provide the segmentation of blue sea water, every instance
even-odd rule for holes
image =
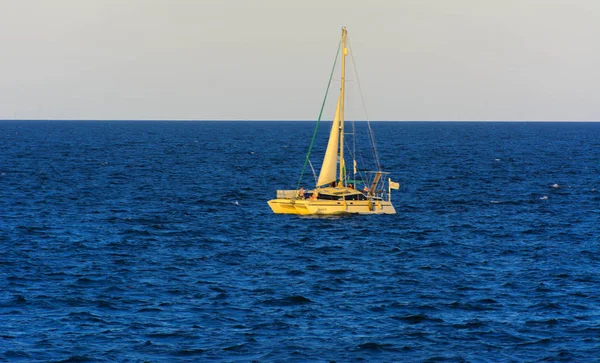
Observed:
[[[383,165],[403,187],[392,195],[397,215],[308,218],[272,214],[266,202],[280,189],[295,188],[315,125],[308,122],[47,122],[0,121],[0,361],[81,362],[277,361],[398,362],[596,361],[600,355],[600,158],[600,123],[452,123],[384,122],[372,124]],[[329,127],[320,127],[316,147],[325,143]],[[313,162],[321,164],[317,152]]]

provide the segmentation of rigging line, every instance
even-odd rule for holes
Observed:
[[[357,132],[356,128],[357,122],[355,118],[352,122],[351,120],[352,130],[353,149],[351,152],[348,147],[349,152],[357,163],[357,166],[363,167],[367,165],[362,154],[362,149],[360,146],[362,140],[358,136],[363,134]],[[348,98],[347,104],[352,104],[353,107],[356,103],[354,102],[356,90],[356,87],[352,87],[348,93],[347,99]],[[365,178],[360,168],[357,167],[357,173],[358,177],[364,182]],[[354,178],[356,181],[356,174]]]
[[[356,126],[357,122],[355,118],[350,122],[352,127],[352,133],[344,133],[352,136],[352,149],[350,149],[349,143],[346,143],[346,148],[349,155],[352,155],[353,161],[353,179],[356,181],[358,177],[362,182],[366,184],[364,175],[359,166],[364,167],[365,163],[359,144],[360,144],[359,134],[356,130]],[[355,106],[354,100],[355,96],[355,88],[351,88],[346,91],[347,98],[346,105]],[[357,164],[356,169],[354,164],[355,163]],[[354,168],[357,172],[354,174]]]
[[[352,59],[352,62],[357,81],[362,103],[363,109],[366,117],[367,125],[369,132],[369,136],[374,159],[376,163],[378,169],[381,170],[380,162],[379,161],[378,154],[375,141],[374,134],[371,127],[369,118],[365,103],[361,85],[356,64],[350,42],[348,42],[348,45]]]
[[[351,133],[344,133],[353,136],[353,146],[354,150],[352,150],[348,142],[345,145],[348,154],[352,156],[353,162],[357,162],[357,172],[355,175],[353,172],[353,180],[357,180],[357,176],[364,184],[370,185],[371,183],[367,181],[367,179],[363,171],[360,166],[364,167],[366,164],[360,148],[358,145],[359,141],[358,134],[355,127],[356,123],[355,121],[351,121],[353,132]],[[354,163],[352,167],[354,170]]]
[[[371,183],[368,179],[364,172],[365,168],[367,164],[366,159],[363,155],[362,148],[359,146],[362,144],[362,140],[363,139],[359,138],[360,133],[356,131],[356,121],[353,121],[352,124],[354,145],[354,150],[353,154],[355,159],[357,162],[357,172],[358,178],[362,180],[365,185],[371,185]],[[376,160],[372,154],[373,158],[368,160],[370,161]],[[370,137],[369,140],[370,143]]]
[[[310,161],[309,159],[308,162],[312,170],[315,181],[315,185],[316,185],[318,181],[317,178],[316,172],[311,162]]]
[[[329,91],[329,90],[337,62],[338,57],[340,52],[342,41],[340,41],[338,47],[332,69],[326,90],[324,99],[321,108],[313,134],[309,148],[301,173],[296,189],[299,190],[306,167],[309,160],[310,155],[317,133],[318,128],[323,112]]]
[[[362,103],[366,118],[368,128],[369,132],[370,140],[373,151],[375,161],[378,169],[381,170],[381,167],[378,155],[374,135],[371,127],[368,115],[360,81],[353,52],[351,46],[350,40],[348,38],[348,46],[352,60],[352,62],[357,81]]]
[[[356,151],[358,140],[355,126],[356,122],[356,116],[355,119],[351,122],[352,130],[352,136],[353,144],[352,142],[353,151],[352,149],[353,163],[353,179],[356,179],[357,169],[356,155]],[[350,92],[349,95],[349,99],[353,102],[350,104],[354,105],[354,92]]]

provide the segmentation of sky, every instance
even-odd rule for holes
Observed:
[[[307,120],[317,119],[342,27],[347,26],[369,117],[373,120],[560,121],[600,121],[600,0],[583,0],[215,0],[0,0],[0,119],[58,119]]]

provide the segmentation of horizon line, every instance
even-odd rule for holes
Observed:
[[[66,119],[49,119],[34,118],[30,119],[0,119],[0,122],[28,121],[31,122],[39,121],[44,122],[60,122],[64,121],[73,122],[317,122],[317,120],[295,119],[280,120],[274,119],[113,119],[76,119],[72,118]],[[554,122],[558,123],[563,122],[591,123],[600,122],[600,120],[347,120],[345,121],[368,122],[501,122],[505,123],[518,122]],[[330,120],[319,120],[322,121],[332,121]]]

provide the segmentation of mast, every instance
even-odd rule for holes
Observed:
[[[347,36],[347,32],[346,27],[342,27],[342,47],[341,70],[341,83],[339,103],[339,136],[340,140],[339,145],[339,176],[340,180],[339,185],[344,187],[345,181],[345,176],[344,174],[345,164],[343,156],[344,150],[344,115],[345,93],[345,61],[348,51],[346,47]]]
[[[344,141],[344,125],[345,81],[345,58],[348,53],[346,46],[347,40],[345,26],[342,30],[342,38],[340,44],[342,50],[341,69],[341,85],[336,108],[335,116],[333,120],[329,138],[321,170],[316,185],[318,187],[323,185],[337,182],[337,186],[344,186],[345,182]],[[338,161],[339,163],[339,171],[338,168]]]

